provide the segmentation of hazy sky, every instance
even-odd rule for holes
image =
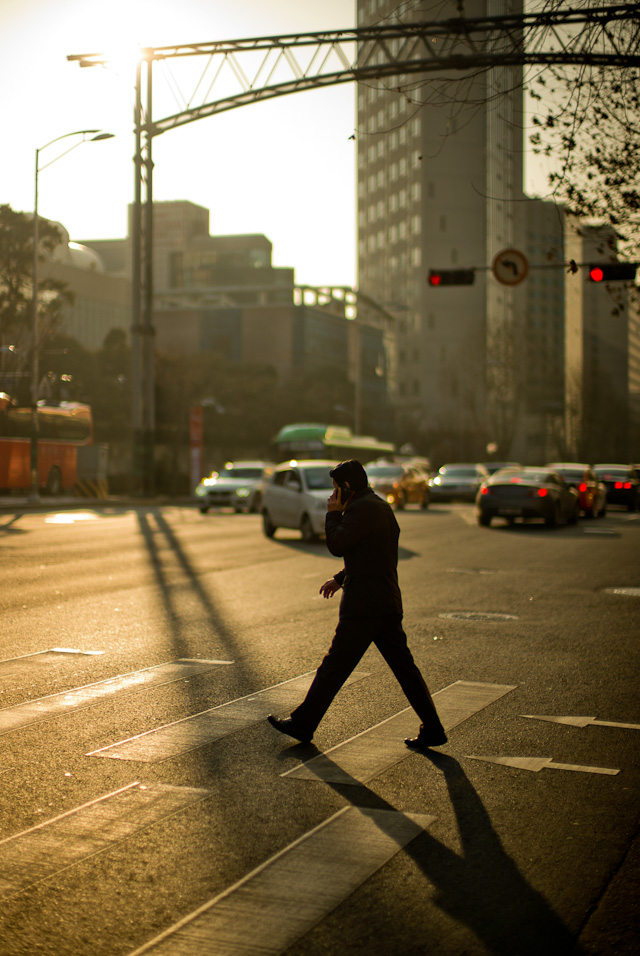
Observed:
[[[52,145],[40,154],[39,214],[64,224],[73,239],[122,238],[127,232],[127,206],[133,195],[133,104],[135,69],[132,54],[136,44],[154,46],[334,29],[355,25],[355,0],[69,0],[0,0],[0,97],[4,146],[0,153],[0,201],[18,210],[33,211],[35,152],[55,138],[78,129],[100,128],[117,134],[114,140],[83,145],[46,168],[42,168],[74,141]],[[190,200],[209,209],[211,234],[265,233],[273,243],[274,265],[294,267],[298,283],[355,285],[355,142],[350,139],[355,127],[355,84],[295,94],[193,123],[154,138],[154,199],[159,200]],[[117,51],[120,59],[112,69],[82,69],[65,59],[68,54]],[[154,71],[155,102],[172,102],[171,113],[180,109],[170,90],[170,79],[182,83],[177,61],[170,61],[170,74]],[[190,60],[204,66],[204,57]]]
[[[136,46],[155,46],[335,29],[355,25],[355,0],[9,0],[0,0],[0,98],[4,149],[0,150],[0,201],[18,210],[33,211],[35,150],[71,131],[97,127],[117,134],[115,139],[81,146],[44,169],[72,140],[50,146],[40,156],[39,212],[65,225],[72,240],[125,237],[127,228],[127,207],[133,197],[133,108]],[[153,138],[155,200],[188,200],[209,208],[211,234],[264,233],[272,241],[274,265],[294,267],[298,284],[356,285],[356,184],[355,83],[298,93],[198,121]],[[188,97],[196,80],[185,81],[187,65],[200,73],[206,57],[170,61],[154,71],[154,119],[180,111],[175,86]],[[66,60],[68,54],[106,53],[115,59],[109,68],[84,69]]]

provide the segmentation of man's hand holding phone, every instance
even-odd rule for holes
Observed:
[[[334,490],[327,502],[327,511],[344,511],[348,505],[353,495],[348,484],[339,485],[334,481]]]

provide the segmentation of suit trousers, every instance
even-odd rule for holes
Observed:
[[[340,618],[332,644],[318,669],[304,701],[290,714],[297,724],[312,733],[316,728],[336,695],[359,662],[371,643],[375,644],[398,681],[410,704],[428,731],[442,731],[442,726],[427,685],[408,647],[400,615],[394,614],[374,617]]]

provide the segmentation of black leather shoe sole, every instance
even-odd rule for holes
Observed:
[[[420,750],[424,750],[443,745],[447,743],[448,739],[445,733],[440,735],[429,738],[425,735],[419,735],[415,738],[405,738],[405,745],[411,749]]]
[[[311,743],[312,735],[304,731],[296,725],[292,718],[286,718],[280,719],[272,715],[268,715],[267,720],[276,730],[293,738],[305,744]]]

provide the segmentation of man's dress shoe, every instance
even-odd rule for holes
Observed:
[[[290,717],[280,719],[272,715],[268,715],[268,721],[275,729],[296,739],[305,744],[310,743],[313,734],[296,725],[295,721]]]

